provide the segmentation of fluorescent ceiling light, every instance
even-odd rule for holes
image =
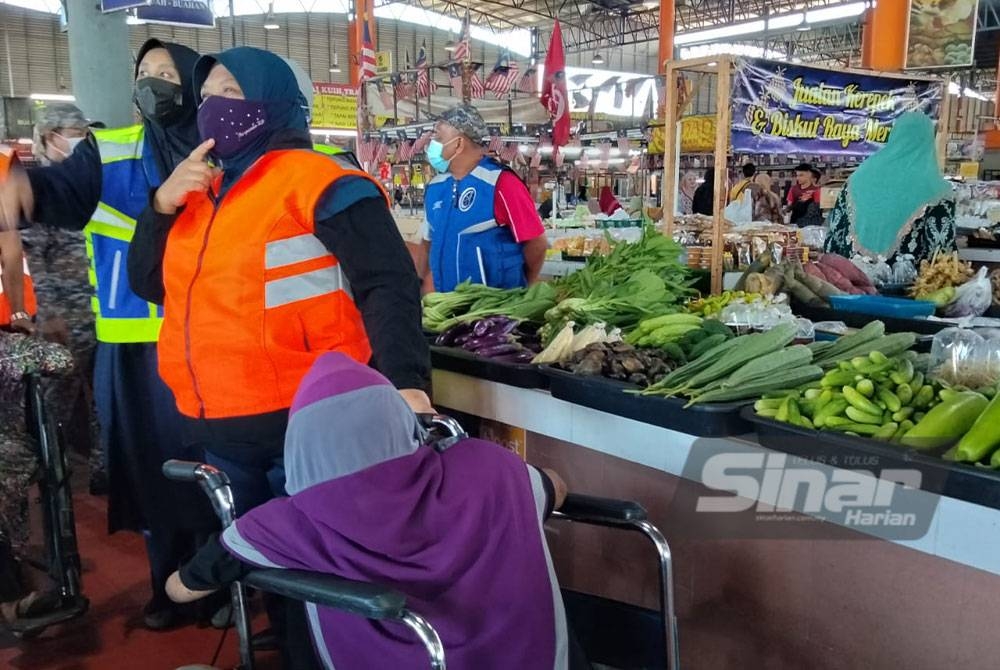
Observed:
[[[812,27],[807,17],[806,12],[802,12],[800,23],[796,26],[796,31],[801,32],[805,32],[810,31]]]
[[[659,0],[647,0],[641,4],[645,9],[656,9],[659,5]]]
[[[339,65],[337,52],[333,52],[332,57],[332,61],[330,69],[329,67],[329,72],[334,73],[338,73],[342,71]]]
[[[730,25],[678,34],[675,39],[675,44],[680,45],[701,42],[709,42],[731,37],[763,32],[766,24],[764,20],[757,20],[744,23]]]
[[[600,53],[595,53],[592,59],[592,64],[597,65],[603,65],[605,62],[603,58]]]
[[[953,82],[949,82],[949,92],[950,94],[962,97],[968,97],[984,101],[992,100],[991,99],[972,89],[968,88],[961,88],[958,83],[951,81]]]
[[[31,93],[28,99],[40,101],[63,102],[75,102],[76,99],[74,95],[59,94]]]

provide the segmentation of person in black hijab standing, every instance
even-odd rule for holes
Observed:
[[[191,75],[199,54],[182,45],[149,39],[138,52],[134,98],[143,125],[96,131],[62,163],[12,176],[0,185],[3,203],[20,202],[20,215],[33,222],[85,230],[96,292],[94,303],[98,344],[95,359],[94,393],[109,470],[109,527],[112,532],[123,529],[141,530],[146,538],[153,594],[143,613],[146,626],[160,630],[178,623],[178,612],[163,590],[165,578],[196,548],[196,536],[214,530],[215,519],[204,497],[195,488],[166,481],[159,469],[167,458],[203,459],[200,449],[182,446],[179,415],[172,394],[158,376],[156,348],[163,311],[133,293],[126,270],[136,220],[147,204],[149,192],[160,185],[199,143]],[[17,217],[0,215],[0,230]]]

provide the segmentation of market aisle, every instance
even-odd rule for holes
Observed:
[[[97,670],[140,668],[146,670],[170,670],[183,665],[209,662],[222,633],[213,629],[184,628],[168,632],[155,633],[142,628],[140,612],[148,597],[148,570],[141,538],[137,534],[124,533],[108,536],[106,532],[106,499],[79,492],[86,490],[85,479],[76,476],[75,510],[81,552],[84,564],[84,592],[91,602],[90,611],[82,618],[46,632],[40,639],[20,641],[0,631],[0,668],[15,670]],[[236,662],[235,636],[229,632],[218,667],[232,667]],[[258,667],[267,670],[271,667],[263,656]],[[86,469],[77,466],[78,473]]]

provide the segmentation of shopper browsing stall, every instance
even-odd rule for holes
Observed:
[[[829,230],[825,245],[825,251],[849,257],[859,252],[866,255],[890,257],[898,253],[913,255],[917,261],[931,258],[936,252],[956,250],[955,231],[955,203],[950,185],[942,176],[936,155],[934,125],[930,118],[920,112],[909,112],[896,120],[886,145],[863,162],[847,181],[829,218]]]
[[[695,190],[692,200],[692,213],[697,214],[712,216],[714,212],[715,201],[714,194],[714,168],[708,168],[705,173],[703,181]]]
[[[514,288],[538,281],[547,246],[544,228],[528,189],[515,173],[486,155],[481,141],[489,134],[485,123],[475,107],[463,104],[449,109],[441,115],[435,127],[434,136],[427,150],[428,160],[437,173],[426,189],[424,245],[427,260],[424,265],[424,292],[451,292],[460,282],[469,281],[499,288]]]

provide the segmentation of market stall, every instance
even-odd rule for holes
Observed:
[[[795,304],[752,289],[748,272],[743,291],[697,297],[688,288],[693,276],[678,243],[648,226],[634,239],[614,241],[606,254],[587,258],[581,270],[548,283],[506,291],[471,285],[425,298],[425,327],[433,336],[435,405],[457,415],[472,432],[509,445],[533,463],[563,472],[570,484],[639,500],[667,535],[677,557],[682,657],[701,668],[735,662],[712,641],[740,630],[739,662],[754,667],[872,667],[873,658],[912,660],[916,667],[942,667],[964,657],[961,645],[941,644],[909,630],[931,611],[937,621],[959,621],[969,605],[977,612],[999,612],[995,575],[1000,574],[994,539],[970,545],[968,537],[994,538],[1000,519],[1000,399],[1000,345],[970,329],[946,328],[922,347],[918,332],[895,332],[875,316],[851,329],[803,321]],[[572,587],[649,606],[655,594],[655,575],[636,574],[640,549],[564,529],[556,561]],[[814,266],[797,258],[773,262],[788,292],[829,290],[802,268],[840,273],[853,288],[871,288],[866,273],[846,259],[821,258]],[[942,589],[958,589],[965,596],[941,598]],[[718,616],[719,611],[739,611],[739,621]]]
[[[921,110],[933,118],[947,118],[950,101],[944,81],[931,78],[847,70],[831,71],[797,64],[719,56],[667,62],[667,90],[678,92],[674,104],[665,106],[664,184],[672,185],[664,190],[664,229],[672,236],[676,225],[680,158],[683,148],[682,122],[694,93],[691,78],[711,79],[714,86],[714,115],[698,114],[709,127],[714,120],[714,150],[706,167],[715,167],[713,221],[709,242],[713,293],[722,292],[726,233],[734,226],[726,220],[729,167],[739,167],[735,159],[755,162],[762,170],[791,169],[796,161],[848,167],[883,147],[895,120],[904,111]],[[938,135],[939,155],[943,157],[947,135],[942,131]]]

